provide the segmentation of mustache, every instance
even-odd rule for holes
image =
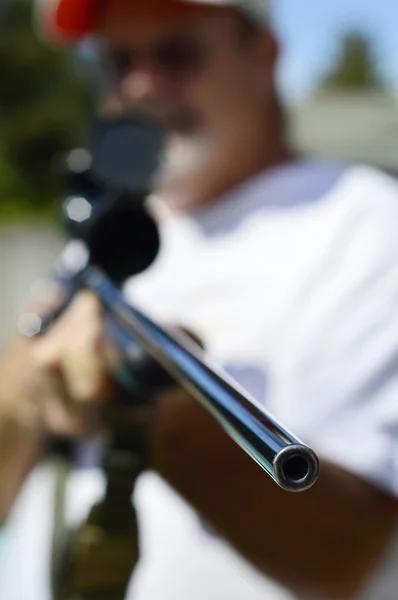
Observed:
[[[166,101],[147,100],[132,104],[125,107],[124,113],[135,115],[140,114],[156,123],[168,132],[173,133],[188,134],[192,134],[198,131],[203,126],[203,120],[199,112],[193,108],[185,105],[177,105]]]

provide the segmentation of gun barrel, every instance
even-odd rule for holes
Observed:
[[[315,453],[286,429],[220,369],[213,365],[202,349],[183,333],[170,334],[136,308],[125,301],[117,288],[101,270],[91,267],[81,275],[83,286],[91,290],[99,297],[110,318],[130,336],[132,354],[136,351],[137,342],[169,373],[172,378],[209,412],[231,438],[255,460],[274,480],[279,486],[288,491],[302,491],[309,488],[316,482],[319,471],[319,464]],[[129,355],[129,338],[125,335],[123,353],[127,363]]]

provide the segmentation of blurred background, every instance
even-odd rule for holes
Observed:
[[[31,23],[31,4],[29,0],[1,0],[0,7],[0,254],[0,345],[4,345],[13,329],[24,295],[37,276],[48,271],[63,241],[57,218],[57,207],[66,190],[56,162],[63,153],[86,143],[93,109],[92,100],[95,83],[95,64],[91,61],[89,48],[81,48],[78,53],[55,52],[41,44],[33,35]],[[291,135],[295,145],[307,154],[374,164],[398,177],[398,38],[395,27],[398,22],[398,3],[394,0],[323,0],[274,0],[273,21],[282,42],[279,82],[288,109]]]

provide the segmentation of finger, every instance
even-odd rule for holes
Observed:
[[[80,403],[102,403],[111,398],[113,394],[113,386],[106,362],[100,353],[96,348],[86,346],[69,352],[65,356],[62,363],[63,376],[69,393]]]
[[[45,372],[62,373],[63,380],[70,396],[75,397],[77,401],[88,402],[98,400],[109,394],[108,370],[101,351],[103,334],[98,301],[90,294],[84,293],[76,299],[74,303],[45,336],[35,344],[32,350],[33,357],[39,367]]]
[[[44,419],[46,428],[52,435],[61,436],[66,436],[72,438],[78,438],[102,435],[105,431],[104,421],[100,412],[88,411],[84,407],[72,414],[66,410],[58,401],[53,401],[46,404],[44,412]]]
[[[78,344],[91,336],[95,338],[101,331],[101,308],[99,302],[94,295],[88,292],[81,292],[75,299],[71,305],[57,320],[51,327],[47,333],[39,338],[35,344],[34,354],[43,365],[47,363],[52,364],[57,356],[62,353],[62,349],[74,344]]]
[[[113,385],[111,381],[111,371],[105,350],[106,343],[100,315],[97,311],[98,306],[92,304],[92,296],[82,298],[80,304],[82,312],[88,310],[87,319],[80,322],[79,335],[74,344],[70,343],[65,350],[62,363],[64,378],[69,390],[78,401],[86,403],[102,402],[110,398],[113,392]]]
[[[104,423],[101,412],[95,406],[87,405],[77,402],[70,394],[61,374],[50,372],[46,378],[46,386],[48,391],[45,399],[44,410],[44,419],[46,427],[52,434],[79,437],[90,435],[96,435],[103,432],[104,427]]]

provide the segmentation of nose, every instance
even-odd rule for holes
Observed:
[[[120,88],[121,93],[124,100],[130,103],[160,100],[171,97],[176,88],[175,83],[171,77],[161,73],[152,65],[147,62],[143,62],[140,64],[136,64],[124,77],[121,83]]]

